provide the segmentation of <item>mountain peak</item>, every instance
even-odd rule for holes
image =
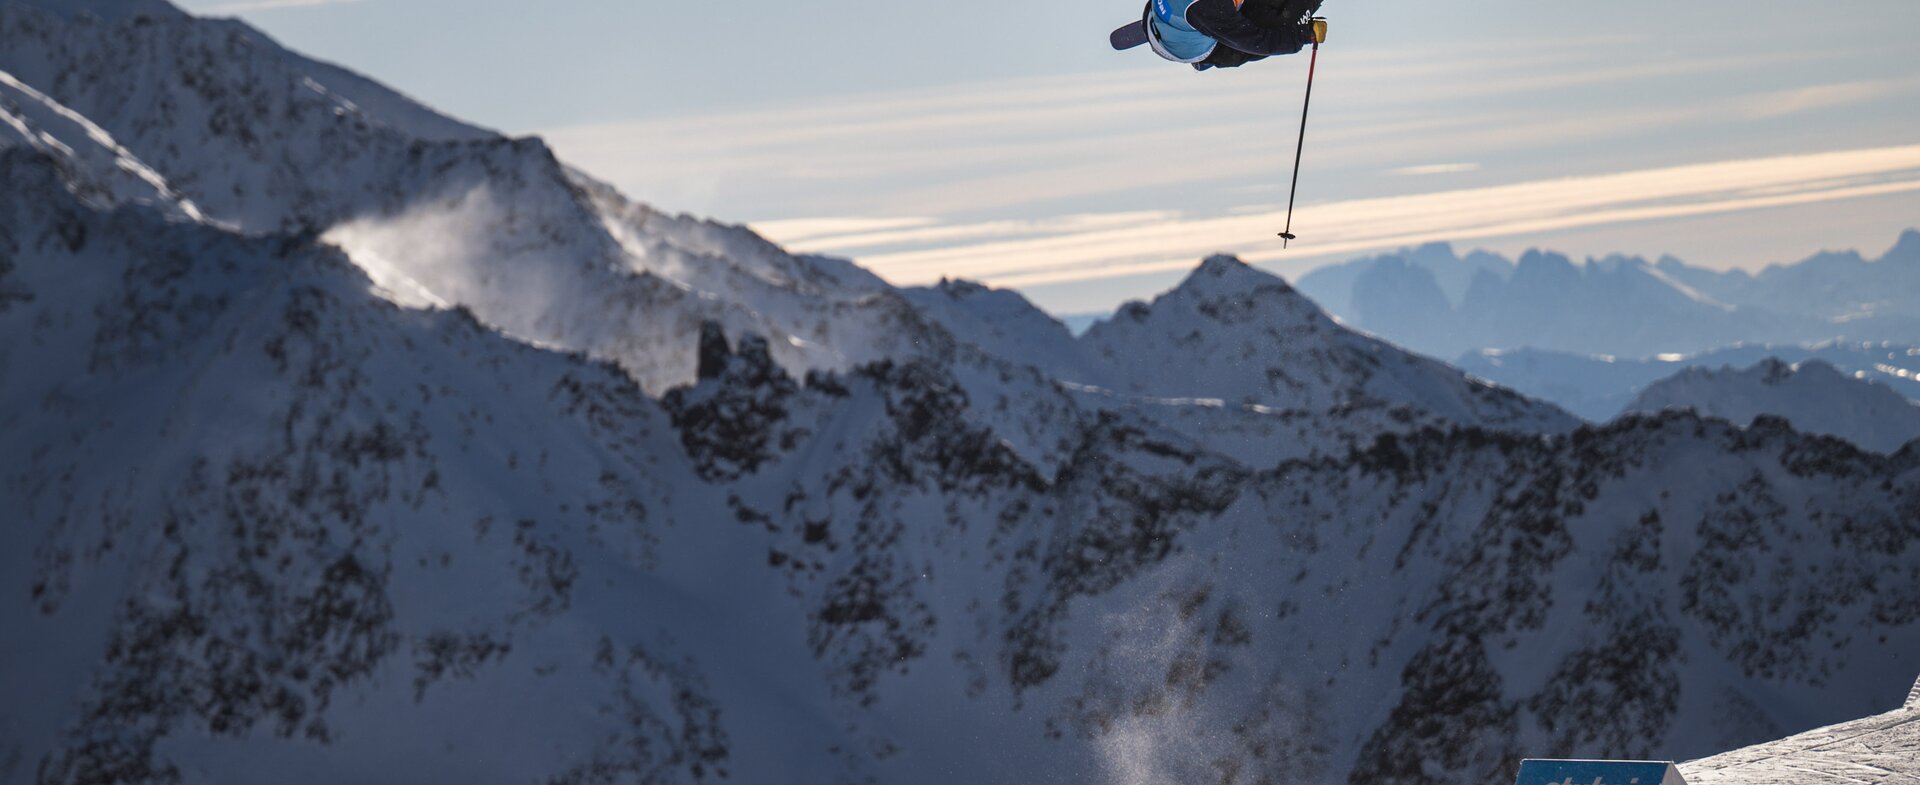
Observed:
[[[1226,325],[1257,323],[1269,325],[1315,325],[1330,321],[1318,305],[1300,293],[1279,276],[1260,270],[1231,255],[1217,254],[1209,257],[1173,290],[1155,299],[1152,310],[1164,313],[1191,311],[1198,318]]]
[[[1241,293],[1256,289],[1277,287],[1291,294],[1294,289],[1278,276],[1261,270],[1246,263],[1237,257],[1229,254],[1216,254],[1206,258],[1174,291],[1179,292],[1189,292],[1205,296],[1226,292]]]
[[[1278,277],[1252,267],[1229,255],[1209,257],[1179,286],[1149,303],[1129,303],[1108,321],[1095,325],[1080,339],[1128,391],[1168,401],[1204,401],[1248,403],[1274,410],[1325,412],[1340,407],[1403,408],[1459,423],[1490,425],[1530,431],[1551,431],[1571,426],[1572,419],[1555,408],[1529,403],[1509,393],[1473,384],[1455,370],[1339,325],[1309,299]],[[1430,279],[1426,268],[1411,268]],[[1406,261],[1397,259],[1391,263],[1406,268]]]
[[[1761,362],[1757,368],[1759,370],[1761,383],[1771,386],[1777,386],[1793,376],[1797,373],[1798,368],[1777,357],[1769,357]]]
[[[1908,229],[1902,233],[1896,243],[1879,261],[1883,262],[1901,262],[1911,264],[1920,264],[1920,229]]]
[[[1557,275],[1578,274],[1578,268],[1568,256],[1560,253],[1531,248],[1521,256],[1516,265],[1519,275]]]
[[[1452,244],[1447,242],[1434,242],[1401,251],[1400,256],[1410,263],[1437,269],[1442,269],[1458,266],[1462,261]]]
[[[1229,275],[1242,274],[1253,271],[1252,267],[1234,255],[1224,253],[1211,255],[1205,258],[1196,270],[1195,275],[1206,275],[1218,277]]]
[[[965,279],[956,279],[943,277],[933,288],[936,292],[955,300],[964,300],[989,294],[995,291],[981,283]]]

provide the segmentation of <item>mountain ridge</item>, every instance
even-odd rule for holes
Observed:
[[[1668,355],[1644,360],[1533,350],[1471,352],[1455,360],[1454,365],[1473,376],[1486,379],[1535,398],[1552,401],[1591,422],[1602,422],[1618,416],[1649,385],[1691,368],[1746,367],[1772,359],[1795,363],[1819,360],[1857,378],[1892,387],[1911,400],[1920,400],[1920,347],[1887,343],[1834,342],[1809,346],[1739,345],[1691,356]]]
[[[1829,364],[1814,359],[1794,365],[1772,358],[1746,369],[1723,368],[1716,370],[1690,368],[1646,388],[1625,410],[1630,413],[1686,408],[1737,423],[1748,422],[1761,415],[1789,419],[1802,432],[1834,435],[1873,450],[1892,453],[1920,436],[1920,406],[1888,387],[1845,376]]]
[[[1738,270],[1717,272],[1689,265],[1670,256],[1651,262],[1639,257],[1614,255],[1577,264],[1563,255],[1533,249],[1514,262],[1479,250],[1460,258],[1449,244],[1435,244],[1318,269],[1300,278],[1301,289],[1357,327],[1431,355],[1454,358],[1470,351],[1531,349],[1626,357],[1701,353],[1737,343],[1815,343],[1838,340],[1920,342],[1920,272],[1920,230],[1907,230],[1881,258],[1870,261],[1856,252],[1816,254],[1794,264],[1775,264],[1753,274]],[[1563,329],[1570,322],[1582,325],[1580,330]]]

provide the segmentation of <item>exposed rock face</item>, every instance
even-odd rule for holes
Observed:
[[[662,402],[682,436],[682,444],[704,480],[732,480],[756,470],[779,449],[788,449],[806,433],[801,429],[783,430],[789,416],[787,401],[796,393],[796,385],[771,360],[765,340],[755,335],[742,338],[737,355],[729,346],[722,328],[716,323],[703,324],[700,340],[699,374],[704,386],[671,390]]]

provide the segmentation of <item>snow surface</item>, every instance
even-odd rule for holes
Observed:
[[[1900,783],[1920,781],[1920,699],[1920,684],[1916,685],[1913,698],[1903,707],[1887,713],[1817,729],[1782,739],[1679,765],[1690,785],[1857,785],[1861,783]]]
[[[1770,358],[1748,369],[1689,369],[1650,386],[1628,407],[1627,412],[1655,412],[1672,409],[1689,409],[1704,415],[1746,424],[1759,416],[1782,417],[1804,432],[1834,435],[1876,451],[1891,452],[1920,437],[1920,403],[1907,399],[1887,386],[1847,376],[1825,362],[1814,360],[1794,365]]]
[[[0,69],[0,148],[19,144],[53,155],[71,167],[69,176],[91,201],[104,207],[127,203],[148,205],[198,221],[203,217],[194,204],[175,193],[160,174],[118,143],[104,129]]]

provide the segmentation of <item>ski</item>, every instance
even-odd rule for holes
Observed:
[[[1136,21],[1112,31],[1110,38],[1110,42],[1114,50],[1128,50],[1148,43],[1148,33],[1144,21]]]

